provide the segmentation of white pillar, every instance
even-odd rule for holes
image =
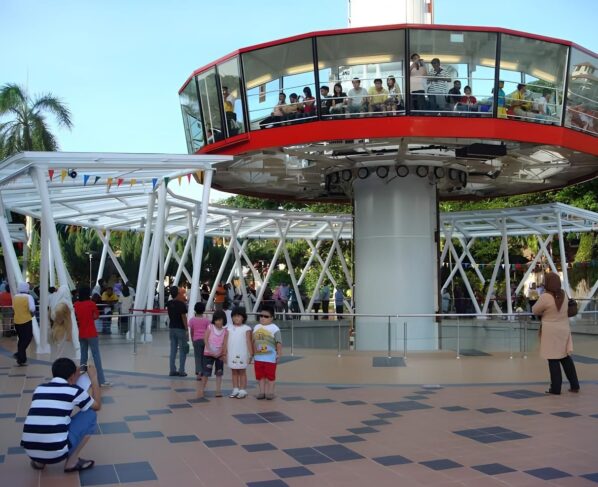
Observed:
[[[355,266],[354,301],[357,313],[390,315],[403,314],[433,314],[435,305],[437,253],[434,235],[437,221],[436,188],[428,178],[420,178],[413,174],[389,180],[381,180],[373,173],[368,179],[357,179],[354,183],[355,220],[354,224]],[[360,350],[384,350],[388,345],[387,319],[356,318],[357,345]],[[399,323],[407,322],[408,350],[437,349],[437,329],[433,318],[406,318],[399,318]],[[402,349],[402,326],[400,326],[400,339],[391,345],[395,349]]]
[[[96,230],[98,236],[102,242],[106,247],[107,253],[124,283],[128,282],[128,277],[127,277],[114,252],[111,248],[110,243],[110,238],[111,232],[108,228],[105,237],[102,231]]]
[[[49,315],[48,311],[49,305],[49,297],[48,280],[49,274],[53,273],[51,258],[51,253],[50,244],[48,238],[48,225],[42,219],[41,224],[41,231],[40,244],[41,254],[39,283],[40,289],[39,314],[40,318],[39,322],[40,330],[39,342],[37,349],[38,354],[46,354],[50,353],[50,347],[48,342],[49,322]]]
[[[56,285],[55,272],[55,267],[53,253],[52,255],[51,249],[48,248],[49,251],[48,256],[48,261],[49,285],[53,287],[57,286]],[[49,247],[50,246],[49,241],[46,245]],[[67,283],[63,283],[61,284],[65,284]]]
[[[507,313],[511,315],[513,311],[512,306],[511,292],[510,277],[510,265],[508,243],[508,238],[506,224],[506,218],[503,218],[501,230],[502,230],[503,257],[505,268],[505,296],[507,304]]]
[[[557,211],[556,215],[557,219],[557,223],[559,243],[559,247],[561,263],[562,270],[563,276],[563,288],[569,297],[572,295],[572,290],[569,283],[567,264],[567,259],[563,233],[561,217],[561,213]]]
[[[152,251],[150,257],[148,278],[146,283],[147,289],[147,295],[146,308],[151,309],[153,308],[156,277],[160,260],[160,249],[163,248],[163,244],[166,210],[166,186],[163,180],[157,189],[158,195],[158,200],[156,221],[154,229],[152,243]],[[152,342],[151,327],[151,316],[147,316],[145,322],[145,336],[144,341],[148,342]]]
[[[106,260],[108,252],[108,241],[104,239],[102,239],[103,243],[103,245],[101,257],[99,265],[98,272],[95,283],[98,284],[99,280],[103,278]]]
[[[204,179],[203,190],[199,223],[197,234],[195,237],[195,251],[193,255],[193,269],[191,287],[189,302],[193,305],[198,301],[203,253],[203,249],[209,204],[209,199],[212,177],[212,169],[204,171]]]
[[[54,255],[55,261],[55,266],[60,285],[68,285],[68,281],[65,264],[62,255],[59,243],[54,220],[51,208],[51,203],[46,181],[43,173],[41,169],[33,166],[31,174],[39,194],[41,206],[42,221],[47,227],[48,238],[51,246],[51,250]],[[73,344],[78,355],[80,349],[77,323],[74,311],[71,306],[72,334]]]
[[[156,196],[153,191],[148,198],[148,206],[145,221],[144,236],[142,246],[142,250],[136,285],[136,293],[134,303],[134,309],[138,310],[143,308],[146,298],[145,287],[143,286],[144,280],[144,276],[147,266],[147,261],[152,231],[152,225]],[[142,320],[135,316],[127,334],[127,338],[131,339],[137,332],[137,327],[141,324]],[[135,311],[134,315],[142,315],[141,311]]]

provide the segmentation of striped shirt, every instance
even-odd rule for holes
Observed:
[[[437,94],[444,94],[448,92],[449,87],[450,77],[446,70],[441,67],[437,73],[433,68],[430,72],[428,80],[428,93]]]
[[[21,445],[26,451],[27,455],[34,460],[41,463],[56,463],[66,458],[69,450],[68,437],[69,426],[71,422],[71,414],[75,406],[79,407],[83,412],[87,410],[93,405],[93,400],[88,393],[78,386],[69,384],[65,379],[55,377],[48,383],[38,386],[34,391],[31,405],[24,424]]]

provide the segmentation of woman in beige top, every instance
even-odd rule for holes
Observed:
[[[567,312],[568,305],[565,293],[561,288],[561,279],[556,273],[550,273],[545,276],[545,291],[540,297],[532,309],[533,314],[541,317],[540,342],[540,356],[548,360],[551,382],[551,386],[547,393],[560,395],[562,382],[561,365],[570,384],[570,392],[578,393],[580,388],[574,363],[570,355],[573,351],[571,334]]]

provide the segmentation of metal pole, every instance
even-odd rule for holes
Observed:
[[[507,329],[507,339],[508,339],[510,359],[513,359],[512,340],[512,326],[511,321],[507,322],[509,323]],[[512,318],[510,315],[509,320]]]
[[[387,358],[390,359],[392,355],[391,354],[391,318],[389,314],[388,318],[387,333],[388,343]]]
[[[405,361],[407,357],[407,322],[404,322],[403,329],[403,333],[404,337],[403,338],[403,357]]]
[[[341,358],[341,321],[339,320],[337,320],[338,326],[338,348],[337,357]]]
[[[291,321],[291,356],[294,356],[294,317]]]
[[[461,318],[459,315],[457,318],[457,359],[461,359]]]

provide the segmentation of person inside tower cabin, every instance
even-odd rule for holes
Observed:
[[[388,98],[388,91],[384,88],[382,83],[382,79],[376,78],[374,81],[374,86],[370,87],[368,91],[368,95],[369,109],[372,112],[384,112],[385,103]]]

